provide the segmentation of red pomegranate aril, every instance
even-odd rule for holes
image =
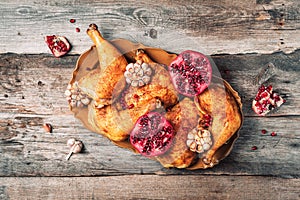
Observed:
[[[272,136],[277,136],[277,133],[276,132],[272,132],[271,135]]]
[[[272,85],[270,85],[266,88],[267,90],[267,91],[271,92],[273,89]]]
[[[169,71],[173,84],[178,92],[186,96],[191,97],[201,94],[208,86],[211,82],[212,70],[211,64],[208,58],[204,55],[200,53],[195,51],[188,50],[179,54],[175,59],[169,66]]]
[[[251,150],[257,150],[259,148],[257,146],[253,146],[252,145]]]
[[[204,126],[204,128],[207,128],[211,125],[209,123],[205,123]]]
[[[77,27],[75,30],[76,32],[80,32],[80,28]]]
[[[266,134],[268,132],[264,129],[262,129],[261,132],[262,134]]]
[[[132,145],[136,148],[141,155],[149,157],[153,156],[157,156],[165,153],[170,147],[175,134],[174,128],[172,126],[160,113],[156,112],[151,112],[141,116],[137,121],[130,135],[130,141]]]
[[[130,109],[134,108],[134,104],[130,104],[130,106],[129,104],[127,108]]]
[[[75,23],[77,21],[74,19],[70,19],[70,23]]]

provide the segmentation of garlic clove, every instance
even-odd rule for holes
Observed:
[[[150,76],[151,76],[152,72],[152,69],[150,67],[148,68],[144,71],[145,75]]]
[[[75,143],[76,141],[73,137],[71,140],[70,138],[67,142],[67,146],[69,146],[71,148]]]
[[[195,141],[192,141],[189,146],[191,151],[195,152],[196,150],[197,145]]]
[[[126,70],[130,72],[134,72],[133,67],[134,66],[133,63],[129,63],[126,67]]]
[[[206,151],[210,149],[210,145],[206,143],[204,144],[203,145],[203,149]]]
[[[141,70],[141,66],[139,64],[135,63],[133,67],[134,69],[135,74],[136,73],[140,71]]]
[[[189,140],[193,140],[194,138],[194,134],[192,133],[188,133],[187,137]],[[188,146],[189,146],[189,145],[188,144]]]
[[[131,86],[136,87],[138,86],[138,81],[137,80],[133,80],[131,83]]]
[[[150,77],[145,75],[145,76],[142,77],[143,82],[147,84],[148,83],[150,82]]]
[[[82,100],[81,98],[81,103],[84,105],[88,105],[90,102],[89,98],[83,98]]]
[[[136,73],[139,77],[143,77],[144,73],[144,72],[145,71],[141,70]]]
[[[194,140],[190,139],[186,141],[187,146],[189,147],[193,141]]]
[[[70,102],[70,106],[72,107],[76,107],[76,100],[72,99]]]
[[[200,138],[199,143],[202,145],[206,144],[205,143],[203,138]]]
[[[141,68],[144,70],[142,71],[146,71],[149,67],[150,66],[146,63],[142,63]]]
[[[209,131],[207,130],[202,130],[202,136],[205,137],[210,137],[211,135]]]
[[[127,78],[126,77],[126,81],[129,85],[131,83],[131,79]]]
[[[204,149],[202,145],[198,145],[197,148],[197,153],[203,153],[204,151]]]
[[[145,85],[144,81],[140,80],[138,82],[138,86],[141,87]]]
[[[126,78],[131,78],[132,77],[132,73],[128,72],[130,71],[126,71],[125,70],[124,75]]]
[[[64,94],[66,95],[64,96],[71,96],[72,93],[71,92],[69,89],[67,89]]]

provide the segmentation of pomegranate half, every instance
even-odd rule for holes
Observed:
[[[212,69],[211,64],[208,58],[204,55],[200,53],[195,51],[188,50],[179,54],[175,59],[169,66],[169,71],[174,85],[178,92],[186,96],[191,97],[196,96],[200,94],[207,88],[211,81],[212,73]]]
[[[130,135],[130,142],[134,147],[141,155],[149,157],[161,155],[165,153],[170,147],[172,143],[175,133],[173,126],[168,122],[164,116],[157,112],[150,112],[146,114],[139,117]]]

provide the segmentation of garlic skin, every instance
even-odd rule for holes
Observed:
[[[203,130],[196,128],[194,128],[189,134],[188,132],[186,144],[192,152],[203,153],[207,151],[211,148],[213,143],[212,140],[212,136],[210,132],[208,130],[204,129]]]
[[[144,63],[138,64],[141,62],[137,62],[135,63],[130,63],[126,66],[126,70],[124,73],[125,79],[126,77],[126,82],[132,86],[133,87],[141,87],[149,83],[151,79],[152,71],[151,67],[146,63]]]

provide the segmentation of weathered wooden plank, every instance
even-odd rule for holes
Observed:
[[[92,177],[65,178],[51,177],[47,178],[43,177],[21,178],[0,178],[0,198],[3,199],[92,199],[225,199],[264,199],[268,200],[291,199],[300,199],[299,193],[300,179],[286,179],[270,177],[263,177],[259,176],[255,177],[245,176],[205,176],[201,175],[183,176],[178,176],[134,175],[132,176]]]
[[[240,137],[236,143],[233,150],[229,156],[213,169],[192,171],[171,169],[163,169],[161,165],[156,162],[115,146],[106,139],[81,127],[79,123],[72,120],[70,116],[63,116],[58,115],[51,117],[46,117],[40,118],[40,122],[33,116],[26,119],[19,117],[15,117],[13,126],[20,126],[20,123],[24,124],[24,128],[13,128],[8,125],[8,130],[1,133],[0,152],[1,152],[0,165],[0,176],[75,176],[133,174],[216,174],[239,175],[268,175],[284,177],[299,177],[299,148],[300,138],[297,130],[300,130],[299,117],[291,118],[280,118],[280,122],[275,118],[266,118],[262,119],[252,118],[246,118],[244,125],[240,132]],[[85,151],[80,154],[73,155],[69,161],[64,161],[68,151],[66,144],[67,139],[75,137],[82,140],[85,145]],[[54,133],[50,134],[43,131],[42,124],[44,121],[51,122],[54,126]],[[269,132],[265,135],[261,134],[261,129],[265,129]],[[277,133],[276,137],[269,136],[272,131]],[[250,149],[255,145],[259,148],[255,151]],[[29,125],[32,123],[37,123],[34,125]],[[60,123],[64,120],[64,124]]]
[[[218,66],[223,77],[231,83],[243,97],[245,118],[244,124],[240,132],[240,136],[230,156],[213,169],[192,171],[169,169],[163,169],[158,162],[153,161],[112,145],[108,140],[89,131],[82,127],[81,123],[74,118],[68,108],[63,94],[78,56],[68,56],[58,59],[48,55],[27,55],[5,54],[0,55],[0,137],[0,176],[77,176],[139,174],[216,174],[239,175],[266,175],[290,177],[299,177],[299,158],[298,160],[300,138],[299,107],[299,57],[300,51],[287,55],[280,53],[269,55],[234,55],[212,56]],[[278,69],[278,74],[271,79],[268,83],[275,83],[274,87],[286,95],[287,102],[275,113],[267,117],[256,117],[250,109],[251,99],[255,93],[257,87],[250,84],[253,76],[268,62],[273,62]],[[84,153],[75,155],[67,163],[64,159],[68,151],[66,140],[73,137],[81,139],[86,146]],[[46,133],[42,128],[42,124],[48,122],[55,128],[52,134]],[[278,134],[275,138],[269,135],[273,130]],[[262,129],[266,129],[269,133],[265,135],[260,134]],[[253,145],[258,147],[257,151],[250,150]]]
[[[232,53],[230,54],[255,52],[260,53],[269,53],[278,51],[291,52],[300,47],[299,37],[300,33],[300,5],[298,0],[279,0],[257,1],[253,0],[245,2],[237,0],[231,0],[209,1],[205,0],[197,1],[193,0],[185,1],[146,1],[97,1],[87,0],[83,2],[66,0],[39,1],[29,0],[13,1],[5,0],[0,2],[0,53],[12,52],[19,53],[50,53],[43,40],[44,35],[61,34],[67,36],[73,46],[72,54],[81,53],[92,44],[85,31],[90,23],[97,23],[101,28],[102,33],[109,39],[118,38],[123,38],[143,43],[149,46],[159,47],[171,51],[178,52],[184,49],[195,49],[209,54]],[[73,17],[77,22],[73,24],[68,21]],[[76,26],[82,30],[78,34],[75,30]]]

